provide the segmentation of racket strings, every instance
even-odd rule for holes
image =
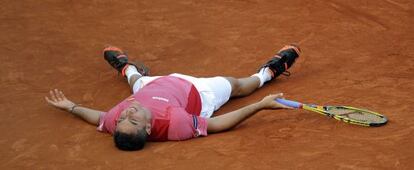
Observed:
[[[377,115],[367,111],[351,109],[350,108],[336,107],[332,107],[328,109],[329,112],[333,114],[341,117],[351,119],[349,120],[354,120],[367,123],[381,123],[387,120],[383,117],[379,115]]]

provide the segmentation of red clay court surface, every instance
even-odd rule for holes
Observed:
[[[414,153],[414,77],[414,25],[413,0],[337,0],[315,1],[298,0],[286,1],[229,0],[221,1],[190,0],[168,1],[115,1],[27,0],[21,1],[3,0],[0,9],[1,88],[0,93],[1,130],[0,169],[242,169],[413,169]],[[144,150],[136,152],[123,152],[116,149],[110,135],[96,132],[94,127],[67,113],[48,106],[44,100],[50,88],[61,88],[69,98],[83,105],[106,111],[130,94],[126,83],[103,59],[101,51],[105,44],[112,44],[127,50],[131,58],[143,60],[151,69],[152,75],[163,75],[176,72],[198,76],[225,75],[239,77],[251,75],[281,47],[290,42],[299,42],[304,53],[291,70],[292,77],[281,77],[248,97],[233,100],[222,108],[216,115],[225,113],[258,100],[269,93],[284,92],[287,98],[311,103],[337,105],[343,104],[375,110],[388,116],[390,120],[385,127],[369,128],[346,124],[304,110],[286,110],[262,111],[229,132],[181,142],[148,143]]]

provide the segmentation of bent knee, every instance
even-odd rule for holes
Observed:
[[[240,84],[239,80],[233,77],[225,77],[230,83],[232,88],[231,95],[232,96],[237,96],[240,92],[240,88],[241,84]]]

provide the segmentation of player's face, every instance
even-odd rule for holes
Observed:
[[[150,122],[150,114],[148,110],[144,108],[138,103],[134,102],[129,107],[122,111],[117,121],[117,130],[126,133],[134,133],[139,129],[146,128],[146,129],[151,125]]]

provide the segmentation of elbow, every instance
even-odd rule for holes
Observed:
[[[211,119],[208,119],[208,123],[207,130],[208,133],[215,133],[219,132],[217,122],[217,120],[213,118],[209,118]]]
[[[225,124],[221,123],[219,119],[214,118],[210,118],[209,120],[208,118],[208,125],[207,129],[208,133],[217,133],[227,130],[227,128],[223,125]]]

